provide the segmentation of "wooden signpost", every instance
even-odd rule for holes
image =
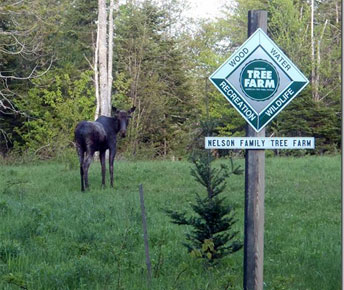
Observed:
[[[245,211],[244,254],[244,289],[250,290],[252,289],[259,290],[263,290],[263,271],[264,249],[264,201],[265,179],[265,150],[246,150],[245,165]],[[249,11],[248,18],[248,38],[259,28],[267,33],[267,11],[255,10],[257,11]],[[248,123],[246,126],[246,137],[265,137],[265,127],[260,132],[256,132]]]
[[[248,14],[248,38],[241,47],[236,50],[231,57],[224,62],[209,78],[212,83],[244,118],[247,122],[246,137],[227,138],[223,137],[206,137],[205,142],[205,148],[232,149],[246,149],[245,164],[245,212],[244,265],[244,290],[263,290],[264,234],[264,201],[265,179],[265,149],[313,149],[315,145],[314,138],[291,137],[287,138],[265,138],[265,126],[285,108],[309,82],[306,78],[290,60],[267,35],[267,11],[259,10],[251,10]]]

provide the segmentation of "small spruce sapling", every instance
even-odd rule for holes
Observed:
[[[190,206],[196,215],[188,215],[186,211],[182,212],[171,210],[164,210],[175,224],[180,225],[186,225],[192,228],[191,232],[185,235],[187,242],[183,244],[193,256],[204,258],[211,263],[237,251],[242,248],[242,243],[237,238],[239,232],[233,230],[233,226],[236,222],[234,216],[234,212],[232,207],[226,203],[226,198],[219,196],[226,189],[226,179],[233,174],[239,175],[243,172],[239,166],[235,167],[231,158],[231,168],[222,163],[219,169],[210,165],[214,161],[214,157],[208,152],[203,151],[192,158],[192,161],[195,167],[191,169],[191,174],[195,179],[199,183],[207,189],[207,197],[202,197],[196,193],[196,201]]]

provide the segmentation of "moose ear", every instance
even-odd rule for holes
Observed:
[[[112,106],[112,111],[111,109],[112,113],[113,114],[114,114],[118,113],[118,109],[114,106]]]
[[[129,110],[128,111],[129,115],[130,114],[135,111],[136,107],[134,106]]]

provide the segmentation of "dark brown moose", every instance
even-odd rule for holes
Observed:
[[[106,170],[105,161],[105,153],[108,148],[109,150],[109,160],[110,182],[112,188],[113,186],[113,165],[116,152],[116,143],[117,133],[120,132],[121,137],[125,137],[127,128],[131,114],[136,109],[133,107],[127,111],[117,109],[113,107],[112,109],[113,117],[100,116],[95,122],[86,121],[82,121],[75,127],[75,137],[76,147],[80,163],[81,187],[82,192],[89,187],[88,180],[88,171],[95,152],[99,150],[99,155],[101,164],[102,180],[102,186],[105,186],[105,174]]]

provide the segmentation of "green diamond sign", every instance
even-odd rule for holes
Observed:
[[[296,97],[299,92],[308,84],[308,80],[291,61],[266,34],[262,29],[258,29],[247,41],[208,78],[216,87],[256,131],[258,132],[262,129],[280,112],[287,106],[290,101]]]

